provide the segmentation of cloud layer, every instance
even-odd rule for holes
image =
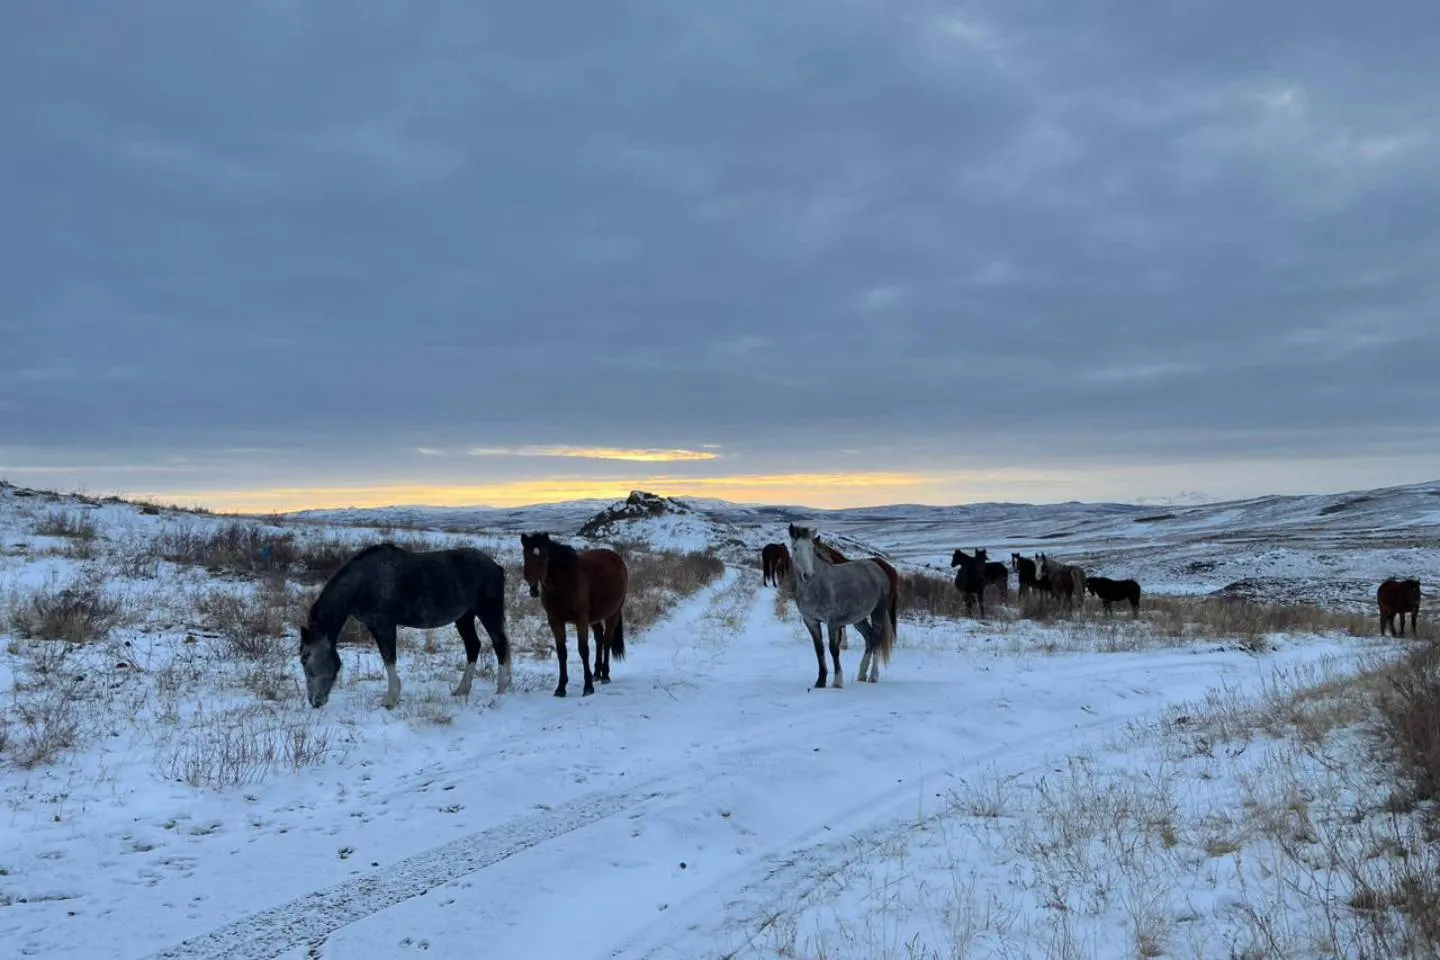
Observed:
[[[1389,459],[1438,447],[1440,256],[1440,67],[1431,50],[1440,8],[1401,0],[1377,13],[1336,3],[1083,4],[742,0],[682,11],[655,4],[428,3],[420,7],[274,2],[216,7],[139,1],[30,5],[0,36],[0,186],[8,212],[0,222],[0,473],[71,470],[96,487],[129,467],[153,490],[180,471],[205,487],[445,481],[482,463],[489,480],[520,483],[562,456],[598,476],[623,461],[679,463],[693,476],[1041,468],[1059,462],[1153,467],[1199,460],[1372,458],[1380,484]]]

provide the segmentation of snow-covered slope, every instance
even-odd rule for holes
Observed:
[[[1440,483],[1436,482],[1391,488],[1307,496],[1271,496],[1218,503],[1161,506],[1113,503],[1035,504],[1000,502],[953,506],[899,505],[831,510],[794,506],[739,505],[716,499],[674,498],[639,492],[615,505],[588,501],[505,510],[469,511],[421,507],[304,514],[308,517],[339,517],[369,524],[397,523],[470,532],[541,528],[564,534],[643,542],[659,547],[715,550],[733,559],[757,551],[767,542],[783,540],[788,522],[810,523],[847,553],[883,555],[902,566],[948,571],[953,548],[986,547],[993,559],[1045,551],[1105,575],[1137,578],[1152,592],[1189,593],[1218,591],[1244,580],[1248,595],[1308,599],[1359,607],[1372,603],[1374,583],[1393,574],[1440,581]]]

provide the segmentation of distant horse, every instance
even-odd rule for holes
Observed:
[[[335,645],[343,625],[352,616],[367,628],[379,648],[389,681],[384,706],[392,709],[400,701],[401,685],[396,668],[397,627],[434,628],[453,623],[465,644],[466,664],[460,684],[452,691],[455,696],[469,696],[481,643],[473,621],[478,617],[489,637],[497,660],[497,695],[508,691],[511,679],[510,644],[504,628],[505,575],[503,567],[482,550],[467,548],[414,552],[387,542],[367,547],[355,554],[329,579],[310,608],[306,625],[300,629],[299,656],[306,678],[308,700],[314,709],[325,706],[342,664]]]
[[[1034,560],[1024,557],[1019,552],[1012,552],[1011,565],[1016,572],[1018,583],[1018,594],[1022,599],[1033,591],[1047,594],[1051,592],[1049,581],[1038,579],[1036,564]]]
[[[617,552],[608,548],[579,550],[549,538],[549,533],[521,534],[523,554],[523,576],[533,597],[540,597],[553,633],[559,665],[559,680],[553,696],[566,697],[568,678],[566,625],[573,622],[577,627],[579,651],[584,680],[582,696],[593,695],[595,676],[604,684],[610,683],[610,659],[625,659],[623,608],[628,592],[628,566]],[[596,642],[594,671],[590,666],[588,634],[593,626]]]
[[[1066,601],[1067,608],[1073,609],[1073,605],[1077,602],[1083,607],[1085,592],[1085,575],[1082,567],[1070,564],[1059,564],[1042,553],[1036,556],[1036,564],[1038,577],[1049,582],[1053,595],[1058,598],[1063,597]]]
[[[1115,580],[1099,576],[1085,578],[1084,589],[1101,600],[1104,612],[1108,615],[1112,615],[1112,604],[1116,602],[1128,602],[1132,610],[1132,616],[1138,616],[1141,593],[1141,588],[1137,581],[1130,579]]]
[[[954,580],[955,585],[964,597],[967,616],[972,614],[973,607],[978,599],[980,618],[985,618],[984,605],[984,591],[986,584],[986,559],[984,550],[976,549],[974,557],[957,548],[952,555],[951,566],[958,568]]]
[[[794,590],[796,606],[812,638],[818,665],[817,689],[826,687],[827,670],[821,624],[828,626],[830,652],[834,667],[834,688],[843,687],[843,672],[840,660],[839,628],[853,623],[865,639],[865,651],[861,658],[858,676],[861,681],[878,682],[879,662],[889,663],[898,625],[896,579],[878,562],[859,561],[833,564],[819,560],[813,529],[792,524],[789,528],[790,546],[795,572]]]
[[[790,556],[787,547],[780,543],[769,543],[762,550],[762,584],[779,586],[782,578],[789,574],[791,566]]]
[[[1421,585],[1418,579],[1403,579],[1387,578],[1375,591],[1380,613],[1381,634],[1384,636],[1388,627],[1390,634],[1397,637],[1404,637],[1405,614],[1409,613],[1411,617],[1411,635],[1416,636],[1418,612],[1421,600]],[[1395,619],[1398,613],[1399,633],[1395,628]]]
[[[976,555],[984,561],[984,575],[987,586],[998,586],[998,591],[1002,602],[1008,602],[1008,567],[1001,561],[988,561],[988,555],[985,549],[976,549]]]

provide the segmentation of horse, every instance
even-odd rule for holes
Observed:
[[[791,566],[789,552],[785,545],[780,543],[771,543],[764,546],[762,550],[762,584],[779,586],[781,578],[789,574]]]
[[[1108,615],[1112,615],[1112,604],[1116,602],[1128,602],[1132,610],[1132,616],[1138,616],[1141,593],[1141,588],[1137,581],[1130,579],[1115,580],[1099,576],[1085,578],[1084,589],[1101,600],[1104,612]]]
[[[1077,600],[1083,607],[1085,592],[1085,577],[1083,568],[1070,564],[1058,564],[1042,553],[1035,558],[1039,578],[1049,582],[1053,594],[1057,597],[1064,597],[1068,608],[1073,609],[1073,605]]]
[[[984,562],[984,577],[987,586],[998,586],[1001,602],[1008,602],[1008,569],[1004,563],[999,561],[988,561],[988,556],[986,550],[980,549],[975,552]]]
[[[844,564],[850,562],[839,550],[830,545],[822,542],[817,533],[814,539],[817,557],[833,565]],[[889,562],[880,557],[869,557],[863,559],[876,564],[885,572],[891,583],[891,589],[898,598],[900,586],[900,580],[898,572]],[[838,631],[840,649],[848,649],[848,644],[846,637],[845,626],[841,625]]]
[[[865,651],[861,658],[858,675],[861,682],[878,682],[879,662],[888,664],[898,629],[896,578],[879,562],[858,561],[836,564],[820,561],[813,529],[793,524],[789,525],[790,547],[796,575],[794,585],[796,606],[812,638],[818,665],[818,675],[815,688],[826,688],[827,673],[821,623],[828,626],[830,655],[834,666],[834,689],[843,687],[843,672],[840,659],[839,628],[853,623],[865,638]]]
[[[982,549],[976,549],[974,557],[957,548],[952,555],[951,566],[958,568],[954,580],[955,585],[964,597],[967,616],[972,615],[972,611],[977,599],[979,604],[980,617],[984,619],[984,590],[986,586],[986,552]]]
[[[309,610],[307,622],[300,630],[299,656],[306,679],[308,701],[314,709],[325,706],[342,665],[336,648],[339,632],[352,616],[366,627],[378,646],[389,681],[384,707],[392,710],[400,701],[401,685],[396,668],[397,627],[434,628],[453,623],[465,644],[466,660],[463,676],[452,692],[454,696],[469,696],[481,643],[473,621],[478,618],[489,637],[498,664],[496,694],[506,693],[511,683],[510,644],[504,628],[505,570],[490,555],[473,547],[417,552],[386,542],[364,548],[355,554],[328,580]]]
[[[1016,572],[1018,584],[1018,594],[1022,599],[1032,591],[1047,593],[1051,593],[1049,581],[1038,579],[1035,560],[1023,557],[1019,552],[1012,552],[1011,559],[1011,566]]]
[[[548,533],[520,534],[523,552],[523,575],[532,597],[540,597],[554,637],[560,673],[554,697],[566,697],[568,682],[566,625],[573,622],[577,626],[578,646],[584,679],[582,696],[593,695],[595,677],[603,684],[611,683],[610,659],[625,659],[623,606],[627,599],[629,575],[625,559],[608,547],[580,550],[551,539]],[[593,626],[596,642],[594,671],[589,661],[589,631]]]
[[[1376,591],[1376,597],[1380,612],[1381,636],[1385,636],[1388,627],[1390,634],[1397,637],[1404,637],[1405,613],[1411,614],[1411,635],[1416,636],[1418,612],[1421,600],[1421,585],[1418,579],[1400,579],[1391,577],[1387,579],[1379,585]],[[1399,633],[1395,629],[1395,619],[1398,613],[1399,621]]]

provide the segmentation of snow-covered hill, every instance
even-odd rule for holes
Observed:
[[[1440,483],[1436,482],[1372,490],[1304,496],[1272,496],[1216,503],[1165,506],[1072,502],[1052,504],[997,502],[955,506],[899,505],[831,510],[794,506],[741,505],[713,499],[675,498],[639,491],[620,503],[585,501],[502,510],[411,507],[345,511],[312,511],[299,515],[310,519],[400,525],[469,532],[547,529],[555,533],[717,551],[733,559],[784,538],[788,522],[810,523],[847,553],[884,555],[903,567],[948,571],[953,548],[986,547],[993,559],[1047,552],[1106,575],[1133,577],[1155,592],[1209,593],[1243,581],[1249,596],[1314,600],[1358,607],[1372,603],[1374,584],[1388,575],[1417,576],[1428,582],[1440,581]]]

